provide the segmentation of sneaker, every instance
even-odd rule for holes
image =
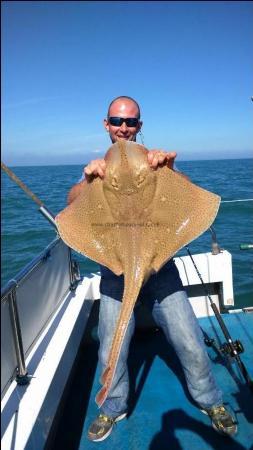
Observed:
[[[234,436],[237,432],[237,424],[233,417],[232,416],[226,409],[224,405],[221,405],[217,407],[213,407],[209,409],[201,410],[204,414],[207,414],[210,418],[211,419],[213,428],[219,433],[223,435],[230,436]]]
[[[125,413],[115,418],[114,419],[104,414],[100,414],[94,421],[91,425],[88,431],[88,438],[93,441],[96,442],[102,441],[108,437],[111,434],[114,424],[119,421],[125,418],[127,414],[128,413]]]

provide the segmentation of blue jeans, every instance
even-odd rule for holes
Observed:
[[[185,291],[181,290],[169,295],[160,300],[149,298],[145,298],[145,302],[149,307],[156,322],[163,330],[167,339],[174,349],[181,363],[185,376],[188,388],[191,395],[201,408],[208,408],[222,404],[222,392],[218,389],[211,370],[209,358],[206,351],[202,333]],[[130,342],[135,326],[134,314],[132,314],[124,340],[111,389],[108,396],[101,409],[101,412],[114,418],[127,411],[127,403],[129,388],[129,381],[127,364],[127,360]],[[121,306],[121,301],[105,295],[101,295],[98,332],[100,341],[99,356],[99,360],[102,372],[105,369],[113,336]]]

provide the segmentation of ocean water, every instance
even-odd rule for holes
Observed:
[[[1,280],[2,286],[37,255],[55,238],[56,234],[55,230],[39,212],[37,205],[4,173],[2,179],[2,265]],[[233,275],[235,299],[235,306],[239,307],[253,305],[253,279],[252,275],[253,263],[253,250],[240,250],[240,243],[253,244],[253,201],[243,202],[225,202],[221,204],[217,217],[213,225],[216,232],[218,241],[221,247],[231,252],[233,259]],[[248,199],[253,199],[253,159],[232,160],[190,161],[177,163],[178,169],[190,177],[192,182],[221,196],[222,201]],[[79,180],[84,167],[77,165],[68,166],[42,166],[16,167],[11,170],[35,193],[52,213],[56,214],[66,206],[67,191]],[[211,235],[208,231],[188,246],[193,254],[211,250]],[[99,267],[96,263],[73,252],[80,264],[82,274],[98,271]],[[182,249],[178,254],[182,255],[186,254],[186,250]]]

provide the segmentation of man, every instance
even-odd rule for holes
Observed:
[[[205,349],[202,333],[187,297],[174,261],[170,260],[158,273],[151,276],[141,291],[137,300],[141,301],[145,296],[145,303],[151,310],[156,323],[162,328],[167,339],[174,348],[183,368],[190,393],[202,411],[210,416],[214,428],[221,434],[231,436],[235,434],[237,430],[236,422],[222,404],[222,393],[218,388],[211,371],[209,359]],[[130,341],[134,331],[134,313],[130,320],[124,340],[112,385],[108,396],[101,408],[101,412],[91,425],[88,432],[89,439],[96,442],[101,441],[108,437],[116,422],[126,417],[129,386],[127,360]],[[101,276],[100,291],[101,295],[98,332],[100,341],[99,360],[101,367],[101,373],[105,369],[118,316],[120,312],[124,281],[122,276],[118,277],[105,267],[101,266]],[[109,106],[107,117],[104,121],[104,125],[113,143],[121,139],[134,141],[142,126],[140,118],[140,109],[138,103],[130,97],[122,96],[113,100]],[[176,153],[156,150],[150,150],[148,154],[148,162],[154,170],[161,165],[167,165],[169,170],[173,170]],[[89,181],[95,176],[104,177],[106,166],[105,159],[99,159],[90,162],[85,169],[85,178]],[[81,181],[71,189],[68,198],[69,204],[80,194],[85,181]]]

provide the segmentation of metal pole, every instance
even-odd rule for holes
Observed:
[[[14,288],[9,295],[10,301],[9,306],[10,304],[10,312],[13,330],[13,334],[15,346],[17,361],[18,366],[17,369],[18,372],[16,378],[17,383],[22,385],[27,384],[30,382],[25,362],[21,329],[19,317],[16,300],[16,292]]]
[[[219,254],[221,251],[219,245],[217,241],[216,234],[214,228],[211,226],[209,229],[211,233],[212,237],[212,254],[215,255]]]
[[[57,226],[55,221],[54,218],[53,214],[52,214],[44,205],[40,207],[39,210],[44,217],[57,229]]]

